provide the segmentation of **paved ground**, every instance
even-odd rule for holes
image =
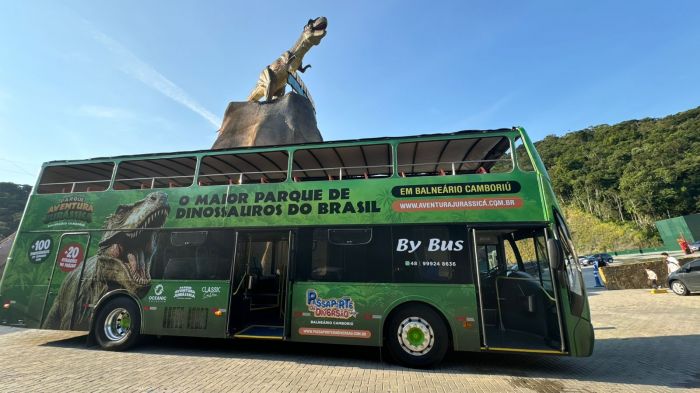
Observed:
[[[3,361],[0,392],[37,391],[49,392],[74,391],[118,391],[199,392],[203,391],[264,392],[302,391],[325,392],[488,392],[637,392],[700,391],[700,296],[679,297],[673,294],[652,295],[646,290],[603,291],[589,292],[597,339],[594,355],[589,358],[572,358],[453,353],[438,369],[427,371],[405,369],[382,361],[380,352],[375,349],[338,346],[314,346],[284,343],[256,342],[228,342],[220,340],[165,339],[153,340],[128,353],[113,353],[85,347],[83,333],[0,328],[0,357]],[[591,283],[590,269],[586,269],[587,282]]]

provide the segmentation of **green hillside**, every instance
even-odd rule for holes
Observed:
[[[564,211],[571,230],[576,249],[579,255],[585,255],[600,252],[605,252],[654,247],[659,246],[660,242],[654,236],[650,237],[648,232],[641,229],[631,222],[604,221],[585,211],[573,206],[565,206]]]
[[[613,125],[601,125],[559,136],[551,135],[536,143],[538,149],[552,178],[555,190],[565,205],[605,222],[640,230],[642,245],[652,245],[657,237],[654,225],[655,220],[693,213],[700,211],[700,114],[700,107],[659,119],[632,120]],[[640,244],[629,244],[629,248],[635,248]]]
[[[31,186],[26,185],[22,185],[6,182],[0,182],[0,239],[1,239],[14,232],[18,227],[21,217],[24,208],[28,197],[31,191]]]

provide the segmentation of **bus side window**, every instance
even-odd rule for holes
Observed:
[[[570,296],[570,302],[572,314],[578,316],[582,315],[585,302],[584,287],[582,281],[583,280],[580,266],[574,255],[572,244],[568,229],[565,225],[563,220],[558,211],[554,210],[557,237],[560,241],[562,248],[567,282]]]
[[[157,250],[151,268],[151,275],[153,279],[202,280],[228,280],[233,256],[235,233],[231,230],[211,230],[207,231],[163,231],[159,233]]]
[[[479,271],[484,272],[488,272],[497,270],[498,266],[498,244],[479,244],[477,247],[477,258],[479,265]]]
[[[506,240],[505,242],[504,240],[505,256],[507,270],[511,271],[515,271],[519,270],[519,268],[515,250],[514,250],[511,242]]]
[[[518,135],[515,140],[515,150],[517,163],[519,168],[523,171],[531,172],[535,170],[529,155],[521,139]]]
[[[400,143],[397,148],[397,169],[402,177],[427,176],[440,176],[470,174],[481,174],[511,172],[513,166],[509,138],[502,136],[475,137],[435,140],[425,140]]]
[[[390,231],[388,227],[361,227],[363,228],[333,229],[326,228],[304,229],[299,231],[299,241],[298,245],[296,279],[302,281],[343,282],[389,282],[391,278],[391,252]]]
[[[197,160],[196,157],[178,157],[174,158],[167,158],[136,160],[126,160],[119,163],[113,188],[116,190],[129,189],[143,189],[187,187],[193,183],[195,169]]]
[[[522,272],[517,274],[522,277],[537,279],[546,290],[552,294],[553,288],[546,251],[546,244],[543,229],[522,229],[513,233],[511,237],[512,241],[504,241],[506,252],[506,261],[509,272]]]

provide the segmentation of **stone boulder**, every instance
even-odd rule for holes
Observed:
[[[231,102],[228,106],[217,138],[211,149],[232,148],[246,146],[254,146],[275,145],[323,141],[318,129],[314,110],[309,100],[302,96],[294,93],[290,93],[280,98],[267,102]]]

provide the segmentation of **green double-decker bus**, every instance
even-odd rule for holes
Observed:
[[[581,270],[544,165],[523,128],[411,136],[117,157],[45,163],[30,197],[0,285],[0,324],[33,328],[83,330],[104,349],[121,350],[131,347],[141,335],[189,336],[382,346],[401,364],[423,368],[440,362],[447,351],[518,352],[580,356],[591,355],[594,337]]]

